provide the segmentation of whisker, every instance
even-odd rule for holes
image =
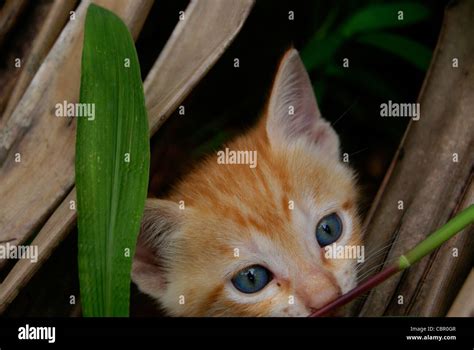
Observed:
[[[379,257],[383,254],[387,252],[388,251],[379,251],[378,253],[374,254],[373,255],[369,257],[364,259],[364,261],[357,265],[357,269],[363,268],[365,266],[370,265],[369,262],[371,263],[373,262],[375,258]]]
[[[360,98],[359,96],[342,114],[339,118],[338,118],[332,123],[330,124],[333,126],[343,118],[358,102]]]
[[[373,263],[377,263],[376,257],[377,258],[378,258],[382,256],[384,254],[388,252],[386,251],[381,251],[376,254],[373,255],[368,258],[366,258],[363,262],[359,263],[356,267],[356,271],[361,271],[359,270],[365,269],[372,265]]]
[[[408,238],[404,238],[401,240],[397,240],[389,242],[390,243],[382,242],[375,246],[370,249],[368,254],[365,255],[369,255],[392,246],[397,243],[399,243]]]
[[[387,260],[369,268],[369,269],[365,271],[360,275],[357,276],[357,281],[359,282],[363,280],[375,272],[373,271],[382,268],[386,265],[390,265],[391,264],[398,259],[398,257],[394,257]]]
[[[390,264],[398,259],[398,257],[390,257],[380,262],[377,262],[377,258],[379,258],[385,254],[388,254],[390,249],[396,244],[404,246],[406,242],[411,241],[411,237],[405,237],[403,238],[394,240],[388,243],[382,242],[371,248],[369,253],[364,255],[366,255],[366,257],[362,263],[358,263],[355,268],[356,275],[356,279],[357,283],[361,282],[367,278],[372,274],[383,268],[386,265]]]
[[[365,259],[364,263],[370,260],[375,256],[379,255],[379,253],[391,247],[396,244],[402,244],[402,245],[406,242],[410,240],[411,237],[405,237],[405,238],[393,241],[381,247],[380,246],[384,243],[379,244],[378,246],[372,247],[370,251],[369,252],[365,254],[368,258]]]
[[[360,153],[364,151],[370,149],[367,147],[362,149],[361,149],[350,154],[348,155],[351,156],[352,156]]]
[[[379,265],[375,266],[367,271],[366,271],[360,275],[357,276],[357,281],[358,283],[364,280],[369,276],[371,275],[379,269],[383,267],[385,264],[383,263],[381,264],[377,264]]]

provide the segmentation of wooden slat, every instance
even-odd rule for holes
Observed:
[[[252,7],[254,0],[225,1],[207,0],[191,1],[184,14],[185,20],[179,22],[159,57],[147,77],[144,86],[150,123],[150,131],[153,135],[172,112],[197,83],[214,64],[240,30]]]
[[[73,227],[76,221],[76,211],[71,208],[71,201],[76,201],[76,194],[74,188],[62,202],[58,208],[49,219],[42,229],[40,234],[35,237],[31,243],[32,246],[38,246],[38,262],[32,263],[28,260],[19,260],[14,267],[4,280],[0,286],[0,315],[17,295],[20,290],[24,285],[44,263],[58,245],[67,235]]]
[[[210,0],[195,0],[186,10],[186,19],[178,24],[159,59],[147,77],[145,90],[151,130],[156,130],[172,112],[176,105],[182,101],[192,88],[204,75],[217,60],[236,35],[247,17],[253,4],[250,0],[228,3],[228,6],[216,6],[217,2]],[[69,209],[70,201],[75,199],[75,188],[67,196],[41,229],[32,243],[38,245],[39,259],[35,265],[24,260],[17,262],[5,280],[0,286],[0,312],[1,314],[17,294],[20,288],[26,284],[36,270],[41,266],[52,251],[66,236],[74,225],[76,220],[76,212]],[[215,40],[202,39],[213,35],[217,36]],[[195,70],[180,69],[189,66]],[[161,74],[164,72],[173,72],[173,75]],[[201,26],[204,21],[208,26]],[[171,88],[175,93],[169,94]]]
[[[12,28],[15,24],[25,8],[27,4],[27,0],[6,0],[0,9],[0,47],[1,47],[7,35]]]
[[[26,60],[31,56],[32,44],[36,39],[46,20],[54,3],[47,1],[27,1],[26,9],[21,16],[21,20],[17,20],[12,23],[13,27],[9,29],[9,33],[7,34],[7,38],[0,47],[1,52],[0,67],[0,130],[4,121],[3,115],[12,92],[18,80],[19,76],[23,73]],[[4,11],[8,6],[8,2],[6,2],[1,9],[2,13],[0,16],[8,15]],[[17,6],[22,2],[13,0],[14,6]],[[5,30],[0,23],[0,31]],[[16,61],[20,58],[20,62]]]
[[[31,83],[5,126],[0,132],[0,196],[2,203],[0,210],[0,242],[8,241],[12,244],[20,244],[26,241],[33,233],[48,217],[72,188],[74,180],[75,119],[55,117],[55,105],[64,101],[77,103],[80,84],[80,69],[84,18],[89,1],[83,1],[77,11],[75,20],[70,20]],[[96,3],[110,9],[120,16],[131,29],[132,34],[136,38],[144,22],[153,2],[149,0],[130,1],[126,0],[97,0]],[[15,162],[15,156],[18,152],[21,156],[21,162]]]
[[[472,269],[468,277],[464,283],[462,288],[455,300],[447,315],[449,317],[474,317],[474,269]]]
[[[55,0],[40,31],[32,44],[32,48],[26,61],[24,64],[20,75],[16,82],[3,115],[0,126],[6,123],[17,104],[49,51],[60,33],[70,15],[70,11],[74,10],[77,0]]]
[[[447,221],[459,211],[474,202],[472,180],[474,165],[474,119],[472,113],[474,109],[474,33],[474,1],[459,1],[446,10],[445,18],[435,54],[420,95],[421,120],[411,122],[393,164],[391,174],[377,198],[366,225],[367,252],[376,246],[395,241],[387,255],[372,261],[373,264],[390,261],[414,245]],[[474,227],[470,226],[430,256],[411,267],[405,272],[390,279],[370,293],[359,314],[366,316],[395,315],[438,316],[445,315],[470,268],[474,257]],[[452,67],[453,58],[458,58],[459,68]],[[403,201],[404,210],[397,209],[399,200]],[[399,296],[403,296],[403,304],[398,304]],[[459,162],[452,161],[456,152]],[[452,256],[456,247],[458,256]]]

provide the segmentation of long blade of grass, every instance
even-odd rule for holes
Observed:
[[[76,146],[76,179],[78,210],[79,248],[79,276],[83,316],[125,316],[129,315],[130,270],[147,190],[149,164],[148,123],[139,64],[132,37],[123,22],[111,12],[95,5],[90,5],[86,18],[82,62],[80,103],[95,107],[95,118],[78,118]]]

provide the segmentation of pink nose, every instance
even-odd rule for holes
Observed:
[[[312,311],[319,309],[341,295],[341,290],[336,281],[330,276],[324,273],[318,272],[320,273],[315,273],[308,276],[297,286],[299,296],[306,307]]]

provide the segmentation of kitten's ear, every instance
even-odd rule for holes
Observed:
[[[266,127],[267,135],[272,145],[279,145],[283,142],[290,142],[300,138],[304,138],[313,143],[324,152],[335,157],[339,157],[339,141],[337,135],[328,122],[322,119],[313,90],[311,82],[297,51],[291,48],[284,56],[280,64],[272,89],[267,112]]]
[[[165,267],[169,259],[173,256],[172,243],[179,230],[182,219],[183,211],[179,209],[178,204],[167,200],[152,199],[148,199],[146,203],[136,250],[132,266],[132,279],[137,285],[141,291],[158,299],[164,292],[166,285],[165,272]]]

